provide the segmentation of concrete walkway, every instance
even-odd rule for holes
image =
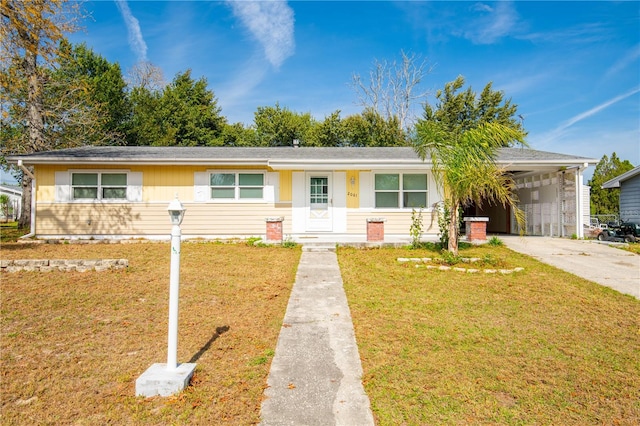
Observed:
[[[374,424],[369,401],[361,382],[362,370],[350,313],[335,252],[328,249],[303,247],[303,251],[269,374],[261,410],[262,425],[331,425],[366,426]]]
[[[640,299],[640,256],[627,251],[594,241],[586,240],[573,240],[561,238],[537,237],[500,236],[506,246],[515,251],[528,255],[548,264],[578,276]]]

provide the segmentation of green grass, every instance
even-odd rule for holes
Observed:
[[[640,255],[640,242],[635,242],[637,243],[629,243],[626,248],[625,246],[623,249],[639,255]]]
[[[396,249],[368,250],[340,249],[338,255],[352,315],[364,371],[363,381],[378,425],[457,424],[563,424],[567,425],[608,424],[633,425],[640,424],[640,301],[573,276],[502,247],[485,247],[462,250],[461,256],[502,259],[506,267],[524,266],[525,271],[508,275],[466,274],[460,272],[431,270],[397,262],[397,257],[434,257],[437,252]]]

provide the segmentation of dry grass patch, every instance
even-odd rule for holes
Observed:
[[[250,424],[258,422],[263,390],[298,263],[301,250],[270,247],[251,247],[242,244],[182,243],[178,361],[198,363],[191,386],[177,397],[147,399],[135,396],[135,381],[153,362],[166,362],[170,247],[167,243],[143,244],[45,245],[2,244],[0,259],[28,258],[49,259],[128,258],[130,266],[126,271],[92,272],[3,273],[1,287],[1,360],[2,384],[0,388],[2,424],[154,424]]]
[[[635,242],[637,243],[629,243],[624,249],[633,253],[640,255],[640,242]]]
[[[508,275],[460,274],[449,271],[435,271],[396,262],[398,257],[433,257],[433,252],[396,249],[366,250],[340,249],[338,255],[364,369],[364,382],[378,425],[457,424],[556,424],[574,425],[597,424],[640,425],[640,301],[587,281],[501,247],[479,247],[460,252],[465,257],[482,257],[486,254],[505,259],[508,266],[522,266],[525,271]]]

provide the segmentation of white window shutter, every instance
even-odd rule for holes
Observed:
[[[142,188],[143,184],[142,179],[142,172],[129,172],[127,179],[128,179],[127,186],[127,200],[133,202],[142,202]]]
[[[374,174],[370,172],[360,172],[359,180],[360,182],[360,208],[374,208],[374,185],[373,181],[374,177]]]
[[[55,202],[66,202],[71,201],[71,174],[67,171],[56,171],[55,174]]]
[[[209,172],[194,172],[194,202],[206,202],[209,198]]]
[[[279,172],[267,172],[266,175],[266,180],[263,197],[265,202],[274,203],[276,199],[276,192],[279,188]]]

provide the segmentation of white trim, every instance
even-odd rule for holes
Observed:
[[[360,200],[359,209],[361,211],[373,210],[374,205],[373,196],[374,192],[373,185],[373,173],[369,171],[365,172],[360,172],[359,175],[360,188],[359,189],[359,196]]]
[[[346,172],[333,172],[333,201],[332,205],[333,215],[333,227],[332,232],[337,233],[345,233],[347,230],[347,183]]]
[[[143,172],[129,172],[127,176],[127,201],[136,202],[141,202],[143,199],[142,193],[143,189]]]
[[[294,171],[292,174],[292,220],[292,233],[299,234],[305,233],[305,226],[306,222],[305,217],[305,206],[306,194],[305,190],[306,176],[306,172],[298,172]]]
[[[265,202],[270,203],[275,203],[279,198],[279,184],[280,172],[267,172],[265,176],[264,189],[263,196]]]
[[[72,201],[71,196],[70,186],[71,180],[71,173],[68,171],[56,171],[54,179],[55,179],[55,198],[54,198],[56,202],[68,202]]]
[[[210,193],[209,184],[209,172],[194,172],[194,202],[205,202],[209,201],[209,191]]]

